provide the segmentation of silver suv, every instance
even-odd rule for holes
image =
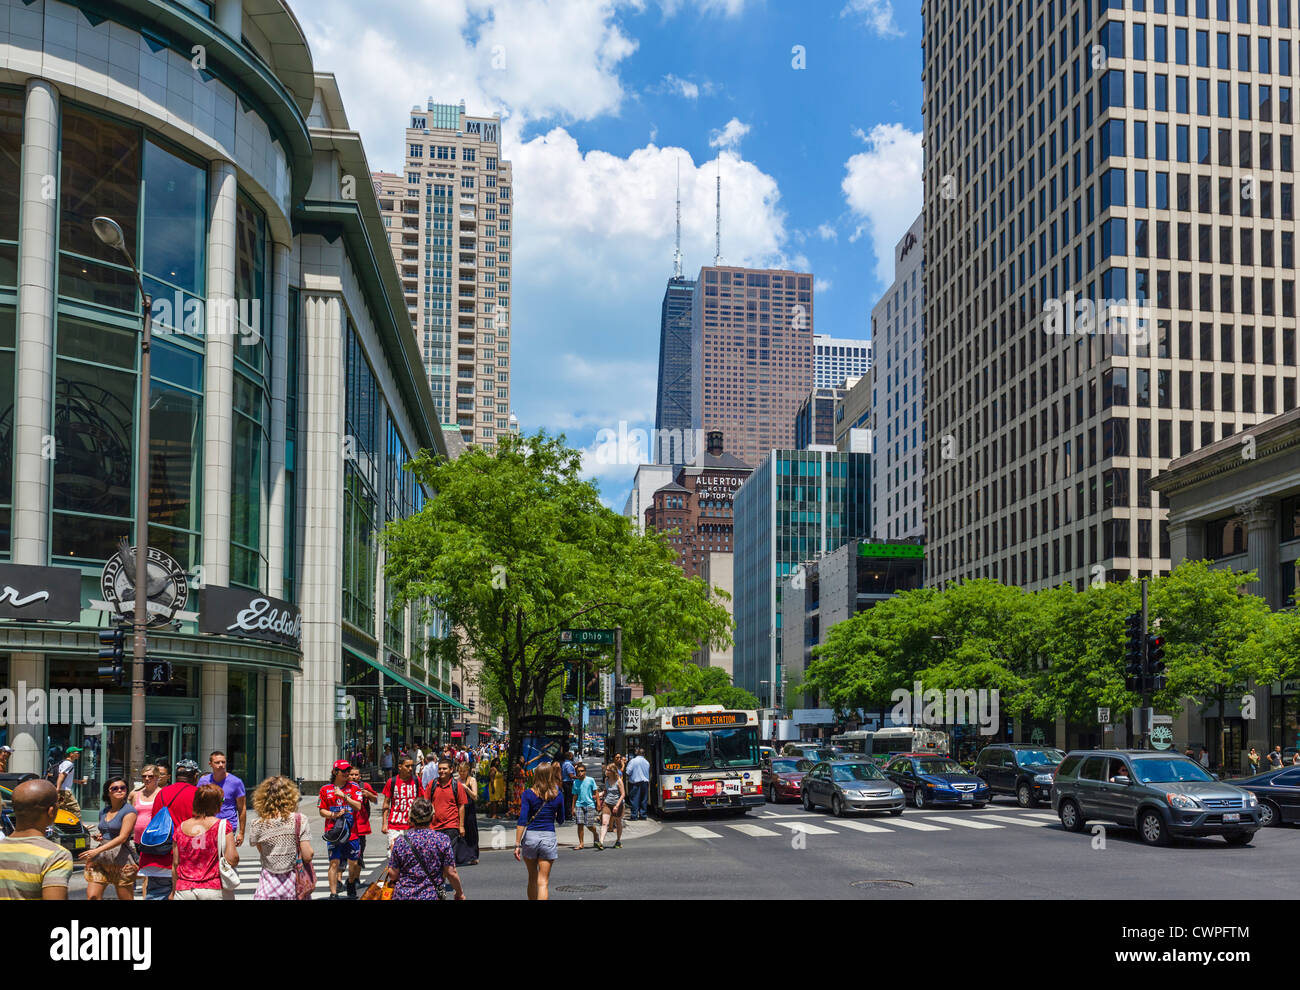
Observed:
[[[1145,750],[1073,751],[1056,770],[1051,801],[1066,831],[1082,832],[1088,820],[1098,819],[1136,828],[1142,840],[1151,845],[1167,845],[1171,838],[1221,835],[1231,845],[1247,846],[1260,826],[1258,799],[1249,792],[1218,780],[1194,761],[1180,755]]]

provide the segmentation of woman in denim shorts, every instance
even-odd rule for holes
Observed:
[[[532,786],[522,793],[521,808],[516,831],[515,858],[524,862],[528,870],[528,896],[530,900],[548,900],[550,870],[558,854],[555,827],[565,821],[564,799],[560,786],[559,765],[545,762],[537,767]]]

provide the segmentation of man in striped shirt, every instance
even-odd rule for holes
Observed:
[[[59,793],[50,782],[43,780],[29,780],[18,785],[13,791],[12,806],[15,830],[0,846],[0,900],[66,900],[73,865],[70,853],[58,844],[45,838],[45,830],[54,823]]]

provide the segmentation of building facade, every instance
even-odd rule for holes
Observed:
[[[699,452],[693,449],[692,402],[693,386],[691,352],[693,302],[697,283],[676,274],[667,284],[661,306],[659,363],[657,384],[655,449],[651,452],[657,464],[680,465],[694,460]]]
[[[882,540],[919,538],[925,533],[924,496],[925,447],[923,333],[924,301],[924,274],[921,217],[917,218],[895,248],[895,280],[872,312],[872,332],[880,361],[875,370],[871,395],[871,426],[875,455],[873,477],[873,532]]]
[[[1295,4],[1208,2],[1137,4],[1070,2],[1037,6],[994,0],[924,0],[925,44],[925,509],[929,572],[933,584],[982,575],[1032,589],[1165,572],[1171,564],[1166,512],[1148,482],[1170,462],[1296,406],[1295,240],[1292,85],[1297,26]]]
[[[637,469],[622,514],[632,521],[633,528],[639,534],[645,532],[646,511],[653,503],[653,496],[656,491],[672,481],[675,469],[671,464],[640,464]]]
[[[149,660],[170,662],[173,676],[147,697],[147,757],[167,764],[224,749],[234,772],[253,783],[274,772],[321,780],[341,754],[378,773],[384,739],[444,734],[452,712],[449,669],[425,667],[421,643],[445,630],[387,610],[378,533],[384,522],[417,512],[427,496],[400,467],[420,449],[445,450],[359,140],[351,130],[333,76],[317,73],[298,23],[283,3],[136,3],[116,5],[1,0],[0,60],[0,584],[44,590],[49,611],[0,606],[0,687],[104,693],[98,720],[7,724],[0,731],[15,749],[11,770],[42,772],[50,754],[73,744],[84,747],[82,807],[94,808],[106,774],[122,772],[129,755],[131,692],[97,677],[98,632],[113,626],[121,586],[111,580],[120,543],[133,537],[138,391],[147,386],[152,414],[148,503],[151,587],[169,624],[150,633]],[[153,302],[152,379],[140,382],[140,301],[127,259],[95,238],[90,221],[101,214],[118,221]],[[196,43],[208,51],[205,71],[191,64]]]
[[[837,398],[834,415],[834,439],[836,448],[844,452],[871,453],[873,431],[871,398],[875,373],[874,369],[861,379],[846,379],[844,393]]]
[[[783,639],[781,581],[809,562],[816,560],[854,539],[869,535],[871,456],[822,450],[803,451],[775,450],[761,461],[736,495],[734,526],[735,639],[733,682],[757,696],[766,708],[784,705]]]
[[[513,245],[512,165],[501,157],[500,118],[468,115],[464,105],[436,104],[431,98],[424,107],[414,107],[409,114],[404,173],[374,173],[392,254],[399,267],[408,314],[414,326],[440,422],[457,424],[465,441],[492,450],[498,437],[511,431],[511,280]]]
[[[794,437],[794,419],[799,405],[812,389],[814,373],[813,334],[813,276],[777,270],[754,270],[722,266],[701,268],[692,306],[692,427],[704,431],[722,430],[726,449],[748,464],[757,464],[773,449],[791,447]]]
[[[847,378],[861,378],[870,370],[872,362],[873,340],[853,340],[836,338],[826,334],[814,334],[815,364],[814,387],[820,389],[840,386]]]
[[[808,449],[813,446],[835,447],[835,411],[848,390],[843,387],[818,388],[814,389],[800,405],[796,413],[794,446],[798,449]]]
[[[729,619],[734,623],[734,552],[712,551],[704,554],[700,570],[700,576],[708,588],[723,591],[729,597],[716,599],[717,603],[726,610]],[[693,662],[703,667],[717,667],[725,670],[729,678],[734,677],[734,642],[717,650],[707,643],[693,657]]]

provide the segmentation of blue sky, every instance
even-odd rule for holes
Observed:
[[[594,445],[600,430],[652,428],[660,298],[672,265],[675,175],[682,169],[685,270],[690,277],[713,256],[714,176],[721,170],[723,185],[723,256],[726,263],[799,268],[816,275],[815,329],[844,337],[867,337],[871,309],[892,274],[892,249],[921,208],[921,22],[915,0],[482,0],[314,0],[296,5],[320,71],[336,72],[351,121],[364,137],[372,169],[400,170],[406,112],[416,102],[465,100],[472,113],[500,112],[515,179],[513,406],[525,430],[561,432],[587,452],[587,465],[609,505],[621,510],[637,457]],[[803,69],[793,67],[801,45]]]

